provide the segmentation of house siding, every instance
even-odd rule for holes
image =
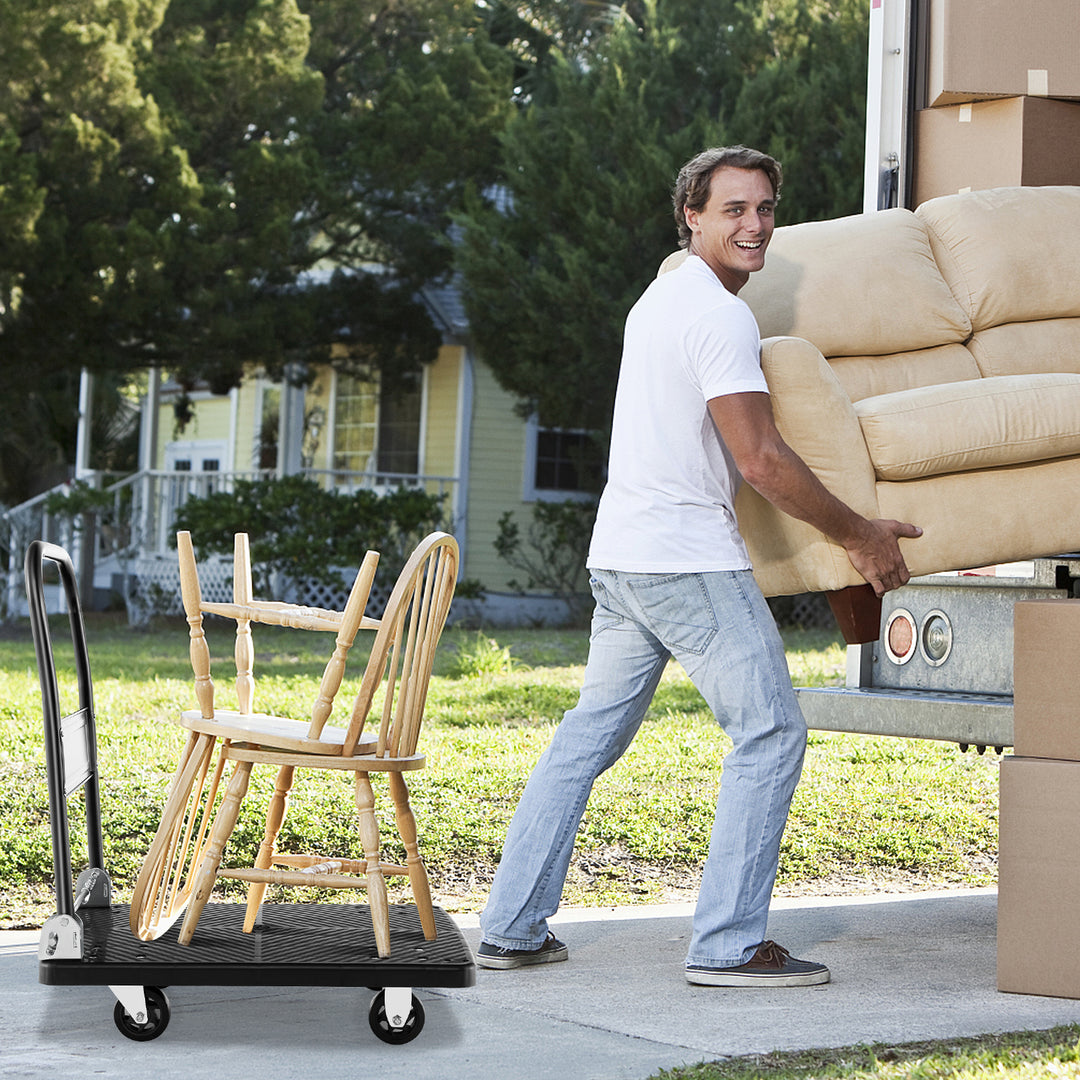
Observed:
[[[460,378],[464,349],[460,346],[442,346],[436,360],[427,371],[425,394],[426,409],[423,436],[421,471],[429,475],[449,477],[456,476],[458,467],[457,430]],[[455,513],[460,513],[460,507],[447,507]]]
[[[247,470],[257,467],[257,443],[261,418],[257,411],[259,400],[257,379],[248,377],[244,379],[237,391],[238,400],[236,410],[233,452],[236,470]]]
[[[222,397],[196,393],[192,395],[193,415],[182,431],[178,429],[171,399],[162,403],[156,460],[160,467],[165,462],[165,448],[174,442],[196,442],[216,440],[223,440],[235,449],[231,429],[233,414],[231,397],[227,396]],[[227,462],[222,462],[222,469],[227,468]]]
[[[507,580],[515,576],[515,571],[496,553],[493,542],[497,535],[499,518],[508,510],[513,510],[523,529],[527,526],[529,509],[522,501],[523,472],[525,453],[525,424],[515,411],[516,399],[499,386],[488,366],[478,361],[475,365],[474,400],[471,437],[469,491],[467,522],[468,549],[464,561],[464,576],[478,580],[491,592],[508,592]]]

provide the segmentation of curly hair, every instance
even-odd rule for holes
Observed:
[[[692,234],[685,220],[685,208],[701,212],[708,202],[712,176],[719,169],[725,167],[763,171],[770,181],[775,199],[779,200],[782,183],[782,169],[780,163],[767,154],[741,145],[726,147],[706,149],[682,166],[676,180],[673,192],[673,210],[681,248],[688,248]]]

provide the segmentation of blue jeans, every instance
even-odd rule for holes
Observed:
[[[578,704],[567,712],[533,771],[511,823],[481,925],[485,942],[509,948],[537,948],[547,937],[547,919],[557,910],[577,831],[595,778],[617,761],[635,736],[671,656],[679,661],[735,745],[726,755],[709,850],[700,885],[687,963],[722,966],[743,964],[764,938],[781,837],[805,752],[806,726],[793,689],[780,636],[769,609],[749,571],[672,574],[645,574],[594,570],[591,584],[596,601],[587,667]]]

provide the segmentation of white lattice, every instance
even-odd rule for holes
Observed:
[[[169,615],[182,613],[177,558],[147,556],[139,559],[136,566],[137,582],[135,593],[139,606],[148,609],[151,613]],[[293,585],[282,590],[276,597],[291,603],[342,611],[348,597],[348,588],[309,578],[301,587]],[[203,601],[225,604],[232,601],[232,559],[212,554],[199,562],[199,580]],[[381,617],[393,585],[392,581],[382,582],[377,577],[372,587],[366,611],[372,617]],[[343,581],[349,581],[349,573],[356,574],[354,569],[339,571]]]
[[[321,580],[308,579],[299,587],[293,586],[283,591],[283,598],[289,602],[341,611],[348,600],[348,589],[343,586],[336,586]],[[377,577],[371,588],[366,611],[372,618],[381,616],[389,596],[393,583],[380,582]],[[341,570],[342,580],[351,582],[348,577],[349,571]]]

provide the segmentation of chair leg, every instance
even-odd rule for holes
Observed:
[[[416,823],[411,807],[404,777],[400,772],[392,772],[388,775],[398,829],[406,850],[410,884],[426,940],[435,940],[437,935],[429,881],[425,865],[419,853]]]
[[[264,837],[259,849],[254,865],[256,869],[266,870],[271,866],[277,840],[284,820],[289,795],[296,770],[293,766],[282,766],[278,773],[273,794],[268,809]],[[253,882],[249,887],[243,932],[248,933],[252,931],[267,888],[267,882]]]
[[[195,871],[191,887],[191,895],[179,936],[179,944],[189,944],[202,912],[208,902],[215,884],[225,844],[234,830],[242,803],[247,791],[252,766],[250,762],[237,761],[236,765],[212,828],[210,837],[202,859]]]
[[[367,865],[367,884],[368,898],[378,955],[384,958],[389,956],[391,951],[389,925],[388,899],[385,881],[380,864],[380,842],[378,826],[374,811],[375,799],[368,774],[360,772],[356,773],[356,803],[359,814],[359,827]]]

